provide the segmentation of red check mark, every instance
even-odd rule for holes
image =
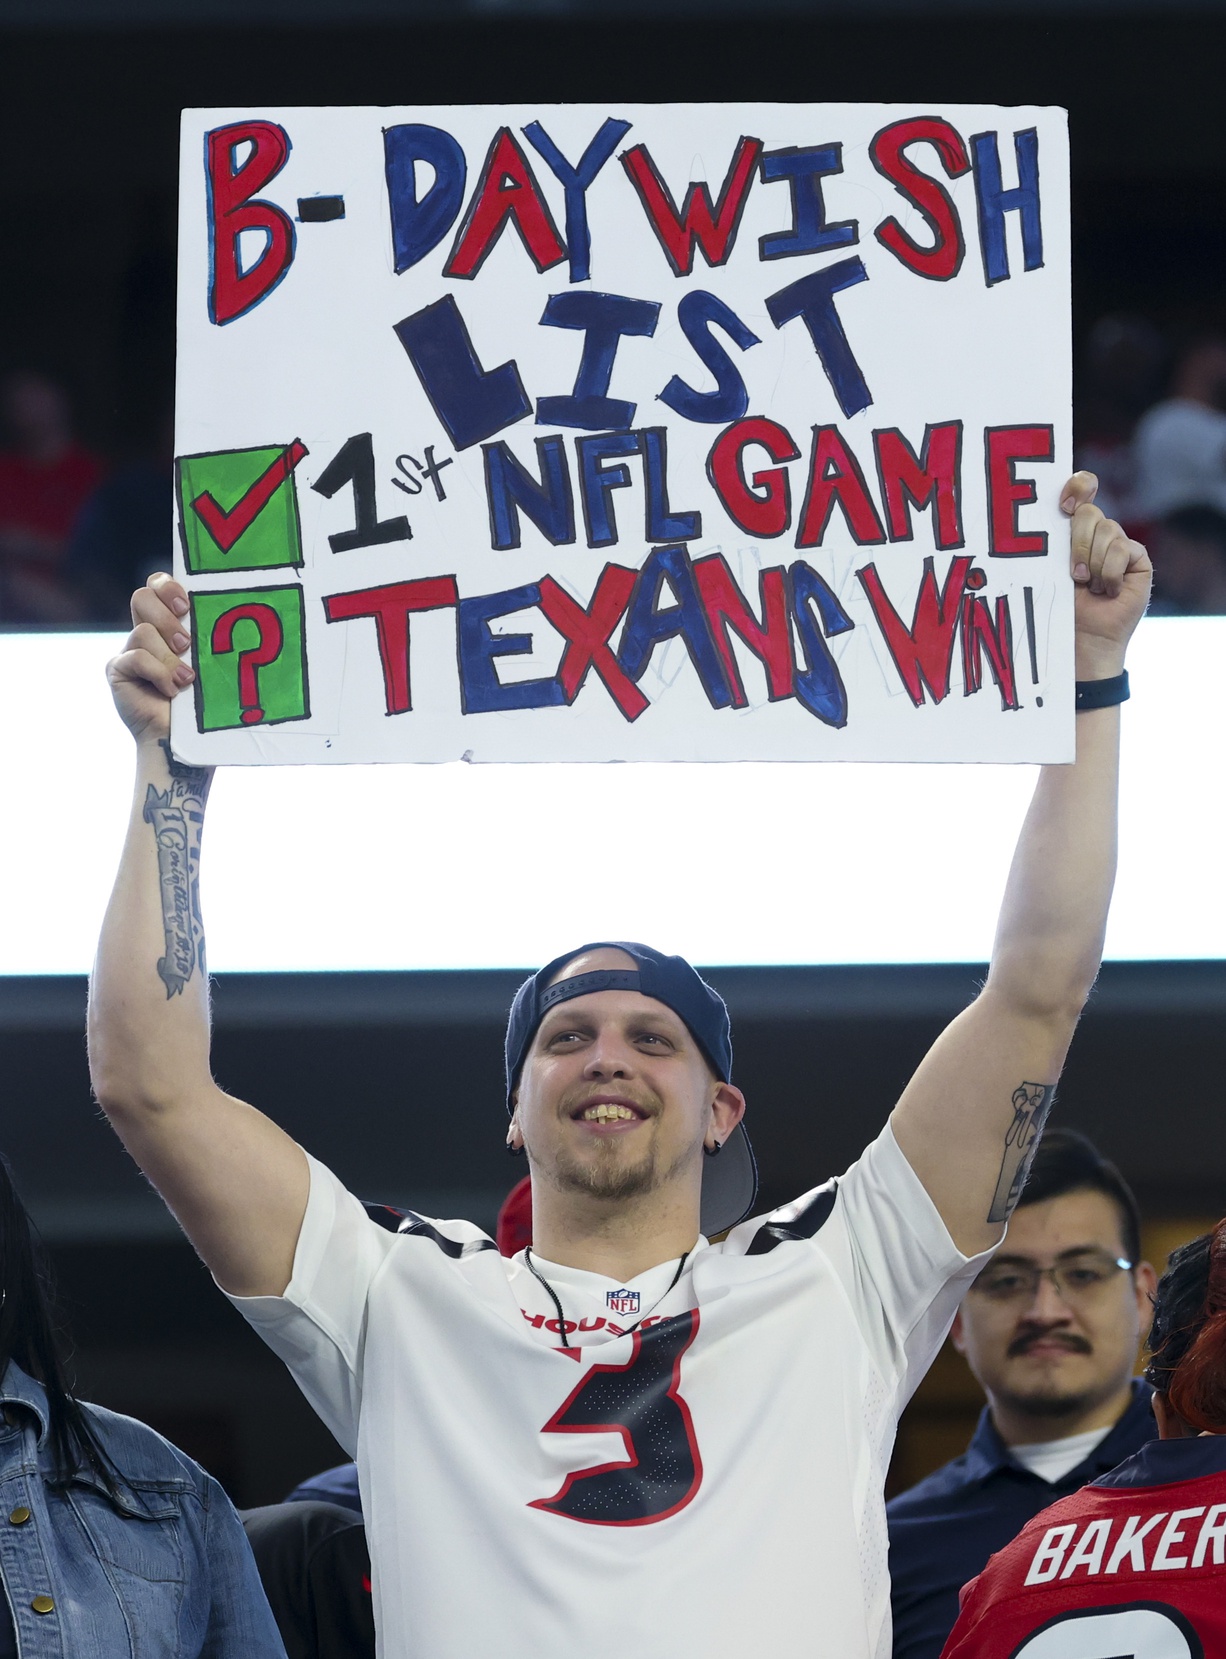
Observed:
[[[206,490],[190,504],[223,552],[228,553],[254,521],[297,465],[309,452],[300,440],[295,439],[251,485],[242,497],[228,511],[220,507],[213,495]]]

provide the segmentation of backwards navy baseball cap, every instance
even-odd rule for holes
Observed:
[[[510,1010],[505,1041],[505,1060],[508,1107],[535,1032],[548,1009],[558,1003],[599,991],[628,989],[663,1003],[683,1020],[720,1082],[731,1082],[732,1054],[730,1022],[727,1007],[718,993],[680,956],[664,954],[644,944],[621,941],[602,941],[585,944],[551,960],[519,988]],[[700,1226],[705,1236],[721,1233],[745,1217],[753,1205],[757,1188],[756,1164],[744,1126],[739,1124],[716,1156],[704,1158]],[[634,959],[635,968],[597,969],[549,984],[561,968],[584,953],[603,948],[619,950]]]

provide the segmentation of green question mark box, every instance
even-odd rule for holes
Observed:
[[[192,659],[196,673],[195,702],[198,731],[204,732],[276,724],[310,717],[305,632],[303,589],[293,584],[275,587],[191,593]]]

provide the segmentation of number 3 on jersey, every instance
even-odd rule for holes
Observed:
[[[1025,1640],[1012,1654],[1010,1659],[1205,1659],[1202,1644],[1189,1623],[1176,1609],[1161,1603],[1137,1603],[1113,1608],[1091,1608],[1056,1616]]]
[[[623,1365],[593,1365],[563,1404],[543,1426],[542,1433],[620,1433],[628,1456],[626,1462],[596,1464],[570,1474],[553,1498],[536,1500],[530,1506],[588,1524],[612,1526],[646,1525],[667,1519],[690,1503],[701,1483],[702,1467],[689,1410],[679,1391],[681,1359],[697,1334],[700,1315],[696,1309],[634,1332],[631,1358]]]

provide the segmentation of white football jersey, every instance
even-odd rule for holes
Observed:
[[[776,1653],[815,1659],[887,1659],[891,1645],[883,1483],[900,1411],[939,1348],[963,1292],[986,1258],[962,1257],[888,1127],[847,1174],[773,1214],[740,1224],[718,1245],[700,1240],[678,1278],[672,1260],[625,1284],[534,1258],[563,1312],[520,1256],[508,1262],[473,1224],[415,1218],[396,1235],[378,1226],[329,1171],[312,1159],[310,1198],[285,1296],[231,1299],[283,1360],[339,1442],[356,1455],[369,1537],[380,1659],[756,1659]]]

